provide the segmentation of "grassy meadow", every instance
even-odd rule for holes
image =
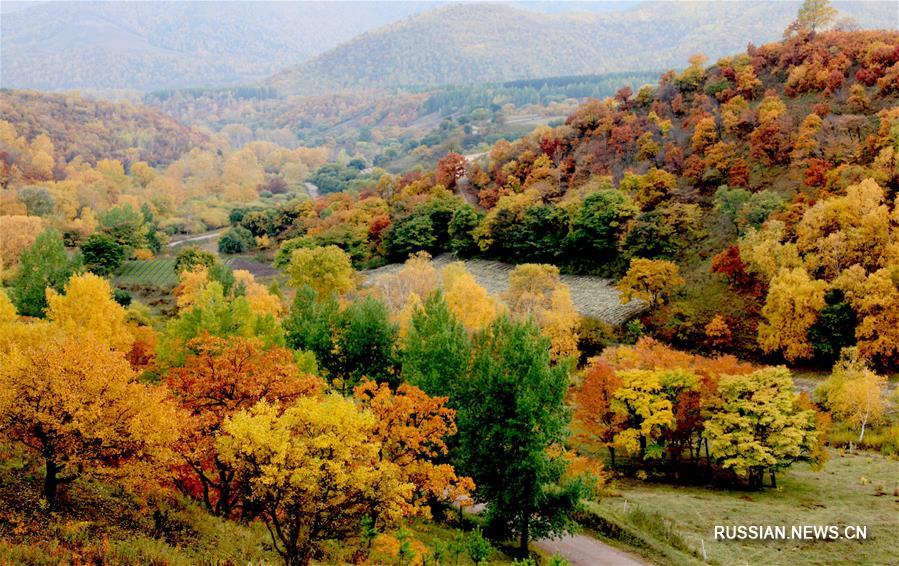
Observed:
[[[615,495],[590,506],[589,512],[621,526],[637,529],[645,540],[639,544],[648,558],[667,564],[701,564],[703,542],[708,563],[730,566],[745,565],[867,564],[874,565],[899,564],[899,461],[873,453],[842,453],[832,450],[830,459],[819,472],[804,464],[795,466],[779,479],[777,488],[756,492],[624,481],[616,485]],[[714,540],[714,525],[786,525],[788,534],[793,525],[858,525],[867,527],[867,541],[839,540],[833,541],[813,540],[757,541]]]

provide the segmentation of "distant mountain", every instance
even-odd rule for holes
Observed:
[[[749,42],[759,44],[778,39],[783,29],[795,18],[800,2],[667,1],[642,3],[624,11],[549,13],[503,4],[460,4],[441,7],[366,33],[304,63],[276,75],[264,83],[286,94],[311,94],[376,87],[382,88],[492,82],[552,76],[682,67],[691,54],[702,51],[712,59],[744,49]],[[895,27],[898,21],[896,1],[835,3],[842,15],[852,17],[861,27]]]
[[[2,47],[0,85],[7,88],[62,89],[126,89],[147,90],[193,86],[212,86],[254,81],[303,61],[365,31],[433,7],[419,2],[138,2],[46,2],[29,4],[3,1],[1,33]]]

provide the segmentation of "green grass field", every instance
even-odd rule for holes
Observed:
[[[137,284],[154,285],[162,287],[176,285],[178,280],[175,270],[175,260],[171,258],[157,258],[148,260],[126,261],[113,281],[119,285],[126,285]]]
[[[616,486],[617,497],[606,497],[591,510],[601,516],[627,525],[635,507],[645,514],[659,513],[664,526],[698,556],[702,556],[703,541],[709,563],[725,565],[758,565],[865,564],[876,565],[899,564],[899,461],[873,453],[841,455],[834,451],[823,470],[815,472],[805,465],[798,465],[778,479],[779,487],[758,492],[626,482]],[[840,540],[715,541],[714,525],[786,525],[788,535],[793,525],[855,525],[867,527],[867,541]],[[674,564],[703,563],[687,557],[672,560],[673,551],[666,558],[650,551],[652,558]]]

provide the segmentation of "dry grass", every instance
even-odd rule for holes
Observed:
[[[601,515],[621,516],[625,503],[648,513],[658,513],[690,548],[701,556],[701,547],[704,540],[709,563],[728,565],[754,565],[869,564],[874,565],[899,564],[899,490],[899,461],[873,453],[842,455],[834,451],[824,470],[816,472],[801,464],[779,478],[779,488],[753,492],[632,482],[619,486],[620,497],[606,498],[593,508]],[[791,525],[867,525],[867,541],[836,540],[734,541],[714,541],[713,530],[714,525],[786,525],[788,533]]]

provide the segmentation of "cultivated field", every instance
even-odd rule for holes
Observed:
[[[176,285],[178,280],[175,270],[175,260],[171,258],[154,258],[156,259],[128,261],[123,265],[118,275],[115,276],[114,282],[118,285],[130,285],[139,284],[163,287]]]
[[[615,289],[611,280],[593,276],[584,276],[562,275],[561,279],[570,289],[572,301],[579,312],[583,315],[597,318],[613,325],[620,325],[643,310],[645,305],[637,300],[621,305],[619,292]],[[506,292],[509,286],[509,273],[514,269],[514,265],[496,261],[477,259],[463,261],[465,265],[481,286],[493,295],[500,295]],[[402,264],[391,264],[383,267],[363,272],[368,283],[381,276],[394,273],[401,269]],[[455,260],[451,254],[443,254],[432,259],[435,267],[440,268]]]

